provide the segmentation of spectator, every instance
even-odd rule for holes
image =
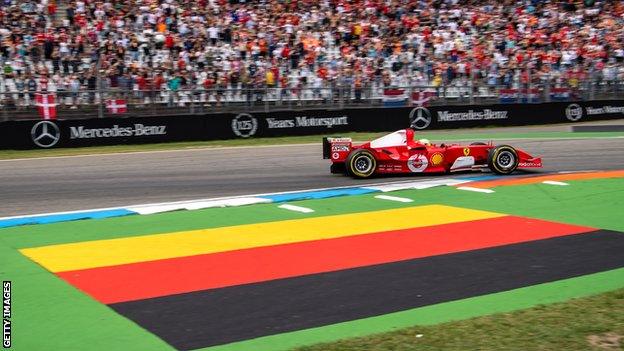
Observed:
[[[6,91],[21,81],[31,101],[31,80],[35,79],[40,90],[51,88],[57,91],[72,91],[74,75],[86,81],[87,89],[94,90],[98,76],[105,87],[140,91],[135,96],[140,100],[149,80],[151,88],[158,92],[168,89],[175,95],[182,87],[208,86],[215,89],[217,102],[237,96],[230,89],[253,89],[253,94],[261,97],[267,87],[281,87],[290,90],[282,95],[306,96],[301,89],[311,88],[314,97],[344,84],[350,87],[343,92],[359,101],[365,91],[417,82],[427,86],[462,85],[474,78],[475,84],[492,87],[501,84],[511,87],[529,83],[529,76],[555,84],[566,83],[576,87],[592,71],[607,84],[619,83],[624,67],[624,6],[623,1],[565,0],[520,1],[516,0],[495,1],[419,0],[412,1],[340,0],[318,1],[304,0],[286,2],[271,0],[262,2],[166,0],[68,0],[58,9],[55,0],[6,1],[0,5],[0,62],[3,68],[2,85]],[[91,94],[87,102],[95,102]]]

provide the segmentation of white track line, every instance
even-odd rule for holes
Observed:
[[[470,182],[470,180],[455,179],[451,178],[434,179],[429,179],[425,180],[413,181],[395,182],[387,184],[386,183],[374,184],[376,185],[361,186],[369,189],[376,190],[384,192],[388,192],[400,190],[411,189],[425,189],[438,186],[451,186]]]
[[[243,198],[235,198],[220,200],[196,201],[192,202],[152,205],[139,206],[133,207],[127,207],[126,209],[143,215],[174,211],[177,210],[195,210],[216,207],[228,207],[264,203],[268,203],[272,202],[268,199],[249,197],[245,197]]]
[[[574,170],[570,171],[560,171],[555,173],[562,174],[579,173],[585,173],[596,172],[600,172],[600,170],[579,170],[577,171]]]
[[[286,204],[282,204],[284,205],[277,206],[280,208],[293,211],[305,213],[310,213],[314,212],[314,210],[309,208],[292,205]]]
[[[11,219],[22,218],[42,216],[63,215],[70,214],[76,214],[92,212],[125,209],[122,205],[118,207],[112,207],[92,209],[67,211],[47,213],[42,213],[28,214],[0,217],[0,220],[6,220]]]
[[[488,189],[477,188],[471,187],[465,187],[461,186],[463,187],[457,187],[457,189],[462,190],[477,192],[486,193],[494,193],[494,190]]]
[[[554,181],[547,180],[542,182],[544,184],[553,185],[562,186],[566,186],[570,184],[564,182]]]
[[[200,202],[237,199],[255,197],[290,194],[304,192],[313,192],[327,190],[336,190],[352,188],[367,188],[379,185],[396,184],[413,183],[414,181],[391,181],[387,182],[360,184],[355,184],[347,186],[316,188],[287,191],[266,193],[262,193],[246,195],[238,195],[199,199],[151,203],[134,204],[126,205],[120,205],[116,207],[96,208],[84,210],[65,211],[46,213],[24,214],[5,217],[0,217],[0,220],[7,219],[20,218],[34,216],[44,216],[62,214],[78,213],[96,211],[100,211],[117,209],[142,208],[156,206],[185,205],[194,206],[192,205]],[[428,178],[421,179],[424,181],[435,179],[432,177]],[[450,181],[454,179],[446,179]]]
[[[373,196],[378,199],[394,201],[406,203],[413,202],[413,200],[408,198],[399,197],[384,195],[375,195],[377,196]]]

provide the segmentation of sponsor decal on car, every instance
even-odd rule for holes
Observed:
[[[338,152],[334,152],[332,155],[333,160],[334,159],[338,159],[340,156]]]
[[[332,145],[332,152],[344,152],[349,151],[349,146],[348,144],[346,145]]]
[[[430,158],[431,164],[435,166],[437,166],[441,164],[443,162],[444,158],[442,153],[438,152],[437,152],[433,154],[432,154]]]
[[[470,153],[470,148],[467,148],[467,147],[463,149],[463,152],[464,156],[468,156]]]
[[[410,156],[407,162],[407,165],[410,171],[416,173],[423,172],[427,167],[429,162],[426,156],[422,154],[416,154],[411,156]]]
[[[518,167],[542,167],[542,163],[528,162],[520,162],[518,165]]]
[[[378,169],[380,170],[378,171],[393,172],[401,172],[403,171],[403,167],[401,165],[385,164],[383,165],[379,165]]]
[[[336,138],[328,137],[327,140],[328,142],[333,143],[350,143],[352,142],[352,138],[342,137]]]

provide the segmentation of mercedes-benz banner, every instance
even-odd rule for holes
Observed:
[[[58,120],[12,121],[0,123],[0,148],[13,149],[70,147],[143,143],[270,137],[305,135],[327,135],[336,136],[348,132],[385,132],[410,127],[416,130],[448,129],[478,127],[563,123],[571,123],[594,120],[624,118],[624,100],[604,100],[602,101],[562,102],[526,104],[511,104],[444,106],[421,106],[390,108],[357,108],[337,110],[320,109],[312,110],[231,113],[184,116],[168,116],[63,120],[61,112]]]

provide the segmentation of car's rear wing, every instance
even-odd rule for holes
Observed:
[[[323,159],[335,159],[339,157],[332,157],[334,153],[338,153],[340,156],[344,153],[349,153],[351,149],[352,145],[352,138],[336,137],[324,137],[322,142],[323,148]]]

